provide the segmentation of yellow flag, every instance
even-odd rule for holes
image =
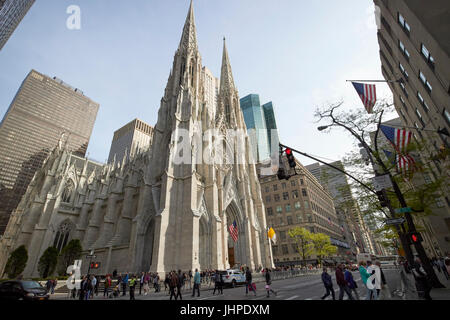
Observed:
[[[273,228],[269,228],[268,233],[268,237],[274,242],[272,243],[276,243],[276,236],[275,232]]]

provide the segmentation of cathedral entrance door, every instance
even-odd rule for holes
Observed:
[[[235,264],[234,249],[233,247],[229,248],[228,249],[228,258],[229,260],[230,268],[233,268],[234,264]]]

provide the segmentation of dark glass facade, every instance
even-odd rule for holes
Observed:
[[[11,212],[15,209],[37,169],[41,167],[49,151],[56,146],[64,131],[63,142],[67,141],[67,147],[80,157],[85,155],[98,110],[99,104],[84,96],[81,91],[70,86],[58,79],[49,77],[32,70],[25,79],[11,104],[0,125],[0,235],[4,232]]]
[[[0,0],[0,50],[1,50],[25,15],[36,0]]]

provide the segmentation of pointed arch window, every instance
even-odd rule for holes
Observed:
[[[70,203],[72,199],[72,195],[75,187],[73,181],[69,179],[67,182],[61,197],[61,201],[63,202]]]
[[[65,222],[60,225],[60,226],[57,231],[56,234],[53,245],[58,251],[59,253],[65,247],[68,242],[71,230],[72,230],[72,226],[70,222]]]
[[[226,101],[225,106],[225,110],[226,120],[229,124],[231,121],[231,114],[230,105],[228,101]]]

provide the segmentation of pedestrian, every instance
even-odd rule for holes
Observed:
[[[57,285],[57,280],[56,277],[53,281],[52,279],[52,285],[51,294],[54,294],[55,289]]]
[[[193,297],[195,296],[195,292],[197,289],[197,297],[200,297],[200,285],[201,281],[200,272],[199,274],[198,269],[195,269],[194,280],[194,286],[192,296]]]
[[[109,275],[107,275],[105,279],[104,286],[104,290],[103,297],[104,297],[108,298],[109,296],[109,290],[111,286],[111,279]]]
[[[351,271],[351,267],[347,265],[344,269],[344,277],[349,289],[350,289],[350,292],[355,294],[356,300],[360,300],[360,298],[357,289],[358,287],[356,281],[355,282]]]
[[[46,288],[48,293],[51,293],[52,284],[52,280],[50,279],[48,279],[46,283]]]
[[[326,293],[320,298],[323,300],[331,294],[334,301],[335,299],[335,294],[331,277],[327,272],[327,268],[325,267],[324,266],[323,271],[321,277],[323,283],[326,290]]]
[[[265,276],[266,286],[265,286],[267,293],[267,297],[270,297],[270,292],[272,292],[276,297],[277,293],[271,288],[271,282],[272,284],[271,277],[271,270],[267,268],[266,269]]]
[[[119,290],[119,295],[120,293],[120,287],[122,284],[122,275],[119,275],[117,279],[117,286]]]
[[[176,287],[177,289],[178,283],[178,278],[175,272],[176,271],[172,271],[169,276],[169,285],[170,295],[170,299],[171,301],[173,296],[177,301],[177,295],[175,292]]]
[[[144,285],[144,280],[145,274],[146,273],[142,272],[141,273],[139,284],[139,295],[142,295],[142,289]]]
[[[339,300],[343,300],[344,292],[345,292],[350,300],[354,300],[354,299],[348,286],[344,276],[342,263],[337,266],[335,274],[336,274],[336,281],[340,289],[339,296]]]
[[[160,292],[160,278],[158,274],[159,273],[155,273],[154,280],[155,293]]]
[[[133,275],[132,274],[129,285],[130,291],[129,289],[130,296],[130,300],[135,300],[135,288],[137,280],[135,276]]]
[[[376,292],[374,284],[372,282],[371,275],[366,268],[366,264],[367,265],[365,261],[360,261],[359,264],[359,271],[362,281],[366,287],[367,289],[366,300],[371,300],[373,296],[374,297],[376,298]]]
[[[189,279],[189,289],[192,289],[192,276],[193,278],[192,270],[189,270],[189,275],[188,273]]]
[[[126,273],[122,280],[122,284],[123,296],[127,295],[126,294],[126,289],[128,284],[129,278],[129,277],[128,273]]]
[[[250,290],[253,291],[255,296],[256,296],[256,290],[252,283],[252,275],[250,270],[249,267],[246,267],[246,274],[245,272],[246,280],[246,295],[248,295],[248,291]]]
[[[176,274],[174,275],[178,277],[177,287],[177,292],[176,299],[179,295],[180,299],[181,300],[182,300],[182,296],[181,291],[184,281],[184,275],[179,268],[178,272],[178,276]]]
[[[428,276],[423,267],[419,258],[416,258],[415,263],[412,269],[412,271],[415,281],[417,292],[420,299],[431,300],[432,300],[430,294],[432,287],[428,278]]]
[[[387,284],[385,276],[383,270],[381,266],[381,262],[380,261],[376,261],[375,264],[377,266],[380,273],[380,276],[378,280],[380,281],[380,290],[377,289],[378,298],[379,300],[383,300],[387,298],[391,298],[389,287]]]
[[[93,291],[92,280],[90,279],[90,275],[88,275],[84,285],[85,285],[84,292],[85,292],[85,296],[84,299],[88,301],[91,295],[92,289]]]
[[[442,272],[445,276],[448,281],[449,279],[449,275],[448,271],[446,267],[445,260],[442,256],[438,261],[438,263]]]
[[[218,291],[218,295],[220,292],[220,275],[218,271],[218,270],[215,271],[214,280],[215,286],[213,291],[213,295],[214,295],[217,288]]]
[[[91,298],[92,298],[95,292],[95,288],[97,287],[97,279],[94,274],[91,282],[93,289],[91,292],[90,297]]]
[[[84,300],[85,292],[85,284],[87,280],[86,276],[83,276],[82,280],[81,280],[80,284],[79,297],[78,295],[79,300]]]
[[[165,291],[169,288],[170,290],[169,282],[170,280],[169,273],[166,273],[164,283],[165,287]],[[170,291],[169,289],[169,293],[170,295]]]

